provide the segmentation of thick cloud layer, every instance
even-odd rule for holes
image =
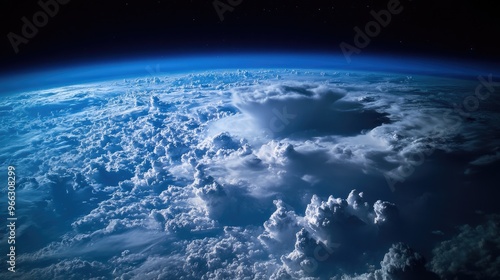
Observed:
[[[444,278],[449,279],[453,278],[460,279],[498,279],[500,276],[500,258],[499,254],[500,246],[500,217],[496,215],[488,217],[485,223],[474,227],[467,225],[461,227],[458,235],[449,240],[441,242],[433,251],[434,255],[431,265],[433,270]]]
[[[458,85],[444,79],[383,74],[276,70],[256,71],[213,72],[80,85],[8,96],[0,101],[1,164],[15,164],[18,174],[18,272],[13,276],[22,279],[348,279],[432,279],[435,275],[426,270],[422,255],[398,242],[403,241],[427,252],[435,243],[449,237],[450,218],[465,219],[458,211],[474,211],[478,209],[448,208],[450,197],[465,187],[445,184],[438,180],[420,182],[443,157],[461,151],[459,164],[448,167],[462,176],[468,176],[470,185],[477,183],[475,175],[481,166],[496,167],[498,139],[481,142],[497,114],[484,115],[481,123],[467,122],[460,116],[444,117],[451,102],[459,102],[466,92],[458,90],[475,83],[463,81]],[[471,261],[464,255],[457,267],[450,265],[448,257],[463,239],[472,245],[462,249],[488,257],[493,256],[493,225],[477,229],[463,230],[464,234],[438,246],[431,264],[432,270],[444,277],[458,274]],[[396,189],[385,180],[387,172],[398,172]],[[479,236],[489,241],[478,250],[469,242]],[[488,258],[476,266],[478,271],[495,262]],[[484,196],[480,205],[489,205],[489,196]],[[0,249],[5,250],[6,238],[2,235]],[[488,191],[488,183],[481,180],[483,190]],[[486,277],[496,271],[483,269]],[[12,277],[2,271],[0,277]],[[429,211],[434,215],[421,215]]]
[[[380,263],[381,268],[369,273],[353,276],[344,275],[341,277],[337,277],[334,279],[353,280],[384,280],[388,279],[395,280],[399,280],[440,279],[437,275],[427,269],[425,260],[420,254],[416,252],[407,245],[402,243],[396,243],[398,244],[393,244]]]

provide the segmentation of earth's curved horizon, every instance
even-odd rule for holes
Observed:
[[[476,79],[478,75],[487,73],[495,75],[499,74],[496,63],[484,60],[470,60],[429,56],[392,55],[382,54],[364,55],[349,61],[340,53],[312,52],[275,51],[273,52],[229,52],[185,54],[181,55],[165,54],[148,55],[138,56],[132,59],[128,56],[118,57],[106,60],[94,58],[90,60],[84,59],[47,64],[43,63],[27,68],[16,68],[2,74],[0,81],[3,93],[15,93],[28,90],[38,90],[67,85],[103,81],[117,79],[143,77],[148,75],[163,74],[179,74],[213,70],[230,69],[267,69],[272,68],[317,69],[345,71],[378,71],[423,75],[440,76],[454,78]]]
[[[0,278],[14,275],[14,279],[433,279],[493,279],[500,275],[498,257],[500,220],[497,200],[500,159],[500,85],[497,72],[474,65],[418,59],[373,57],[346,63],[341,56],[284,54],[236,54],[223,56],[200,56],[115,62],[98,66],[92,64],[14,75],[0,79],[5,95],[0,102],[0,164],[16,168],[16,274],[0,271]],[[8,252],[8,229],[3,229],[0,250]],[[7,183],[7,172],[0,172],[0,179]],[[0,207],[7,210],[7,199],[1,200]],[[7,189],[2,189],[2,197],[7,197]],[[3,264],[10,258],[3,253]]]

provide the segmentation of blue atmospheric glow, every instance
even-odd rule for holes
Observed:
[[[0,78],[1,92],[5,93],[43,89],[62,86],[117,79],[142,77],[150,75],[147,68],[155,70],[158,66],[162,74],[169,74],[204,71],[209,70],[236,69],[264,69],[283,68],[306,69],[319,69],[345,71],[367,71],[390,72],[413,74],[435,75],[465,78],[474,78],[480,73],[485,73],[485,66],[478,64],[472,65],[458,62],[442,61],[431,59],[400,58],[379,56],[353,58],[350,64],[342,55],[322,54],[279,53],[242,53],[240,54],[225,54],[197,55],[162,58],[146,57],[129,60],[121,60],[101,62],[93,62],[77,65],[65,65],[61,64],[55,67],[42,69],[34,69],[20,73],[14,73]]]

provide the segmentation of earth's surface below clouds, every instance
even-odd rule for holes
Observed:
[[[9,95],[0,101],[1,166],[14,165],[18,176],[17,203],[17,273],[2,272],[1,277],[24,279],[414,279],[494,279],[500,276],[498,200],[499,158],[499,96],[494,86],[483,87],[480,98],[474,97],[477,86],[492,80],[467,80],[374,72],[263,70],[214,71],[169,75],[77,85]],[[2,264],[6,263],[6,234],[1,234]],[[6,199],[2,199],[0,207],[6,210]]]

